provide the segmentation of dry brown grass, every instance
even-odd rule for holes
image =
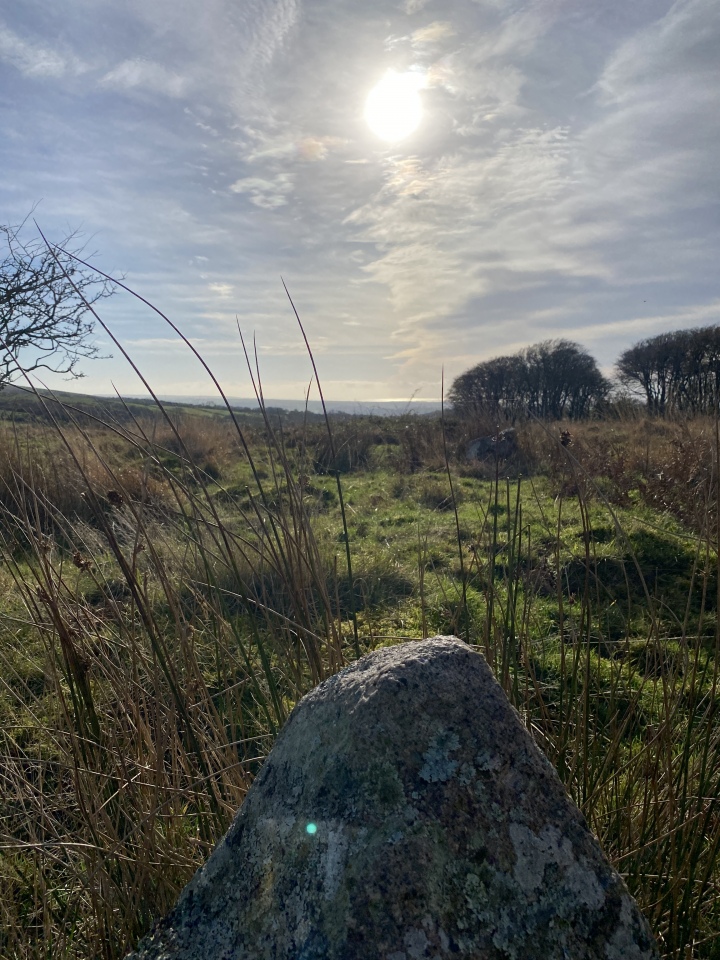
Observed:
[[[612,502],[630,504],[631,495],[637,495],[652,508],[670,512],[699,535],[705,536],[716,527],[717,480],[716,445],[716,425],[709,417],[675,421],[636,416],[625,420],[594,421],[561,423],[550,426],[531,424],[520,434],[522,449],[535,470],[546,470],[566,495],[576,493],[578,483],[589,493],[588,477],[600,485],[603,492]],[[562,431],[567,431],[572,441],[567,449],[579,466],[575,472],[567,470],[568,457],[558,441]]]
[[[53,957],[122,957],[154,918],[163,912],[227,827],[291,702],[344,662],[342,643],[328,590],[328,572],[307,520],[302,492],[284,469],[282,449],[266,449],[276,474],[266,489],[259,478],[247,512],[221,519],[207,490],[205,459],[220,450],[218,433],[183,425],[137,439],[118,449],[115,434],[59,426],[55,434],[3,432],[9,455],[4,460],[0,523],[5,597],[1,654],[4,719],[0,740],[0,884],[0,956],[38,958],[51,942]],[[173,439],[181,467],[164,465]]]

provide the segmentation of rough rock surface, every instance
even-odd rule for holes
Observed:
[[[649,928],[618,874],[608,864],[552,768],[534,744],[482,657],[454,638],[437,638],[380,650],[355,663],[308,694],[294,710],[225,838],[184,890],[175,909],[132,956],[138,960],[410,960],[464,957],[478,960],[644,960],[658,956]]]

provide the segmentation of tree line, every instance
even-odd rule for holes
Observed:
[[[602,374],[594,358],[573,341],[563,339],[540,342],[515,353],[481,362],[455,379],[447,396],[457,411],[513,419],[526,415],[550,419],[588,417],[604,409],[618,385],[631,396],[643,398],[650,414],[714,414],[720,401],[720,325],[664,333],[638,342],[623,353],[617,361],[615,383]],[[114,292],[113,286],[84,265],[72,248],[73,234],[57,248],[36,240],[20,240],[20,227],[0,226],[0,387],[25,372],[43,369],[79,377],[78,361],[99,355],[94,344],[94,303]]]
[[[619,388],[632,397],[644,400],[648,413],[660,416],[668,414],[715,414],[720,400],[720,325],[665,333],[640,341],[624,352],[617,361],[615,383],[602,374],[595,359],[575,342],[563,339],[544,341],[512,354],[482,362],[455,378],[447,397],[459,413],[482,414],[511,419],[527,415],[550,419],[583,418],[602,412]]]
[[[644,397],[649,412],[659,415],[675,412],[694,414],[712,414],[717,411],[720,398],[720,326],[710,326],[666,333],[641,341],[623,353],[617,363],[618,379],[622,384]]]

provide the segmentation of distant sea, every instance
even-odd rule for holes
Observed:
[[[408,413],[425,414],[438,411],[442,408],[439,401],[418,400],[356,401],[346,401],[326,400],[326,406],[329,412],[364,415],[394,416]],[[302,400],[265,398],[266,407],[282,408],[286,410],[301,411],[307,407],[308,411],[314,413],[322,413],[322,406],[319,400]],[[222,405],[222,401],[216,396],[203,397],[197,396],[163,395],[159,398],[164,401],[205,406],[215,406]],[[247,398],[227,397],[232,406],[258,409],[257,398]],[[148,399],[138,395],[138,399]]]

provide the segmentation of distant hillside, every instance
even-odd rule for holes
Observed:
[[[152,398],[134,398],[100,397],[64,391],[49,391],[41,390],[36,393],[27,388],[9,384],[0,389],[0,420],[11,420],[18,423],[27,422],[49,421],[51,417],[65,422],[76,418],[82,422],[86,418],[118,423],[126,423],[134,418],[145,419],[154,419],[162,415]],[[174,416],[181,415],[208,416],[214,418],[223,418],[228,416],[226,409],[216,402],[199,403],[162,399],[162,406]],[[288,410],[268,405],[265,410],[273,417],[278,417],[286,422],[316,421],[322,419],[321,415],[310,411]],[[263,419],[257,405],[237,405],[231,401],[233,411],[243,422],[260,425]]]
[[[430,414],[439,412],[442,404],[438,401],[411,399],[405,400],[376,400],[370,401],[325,399],[328,412],[335,414],[373,416],[400,416],[408,414]],[[322,413],[321,400],[273,399],[266,400],[268,408],[278,408],[288,412],[302,412],[306,409],[311,412],[318,414]],[[219,406],[222,402],[219,397],[178,396],[163,398],[176,403],[209,406]],[[228,397],[232,407],[257,409],[257,401],[251,398]]]
[[[0,420],[12,420],[16,422],[33,422],[49,420],[51,415],[62,421],[86,417],[119,423],[123,423],[135,418],[155,418],[161,415],[152,398],[131,397],[120,399],[116,397],[101,397],[64,391],[52,392],[41,390],[36,393],[15,384],[9,384],[0,389]],[[371,402],[349,401],[327,401],[328,411],[335,420],[355,416],[397,416],[409,413],[417,415],[434,415],[440,410],[440,404],[427,401],[383,401]],[[220,398],[186,397],[160,397],[163,406],[168,412],[198,416],[224,417],[228,415]],[[308,401],[306,411],[304,401],[286,400],[267,400],[266,411],[273,417],[278,417],[287,423],[314,422],[322,419],[322,407],[319,401]],[[262,418],[256,401],[248,398],[228,398],[233,411],[243,422],[260,425]]]

